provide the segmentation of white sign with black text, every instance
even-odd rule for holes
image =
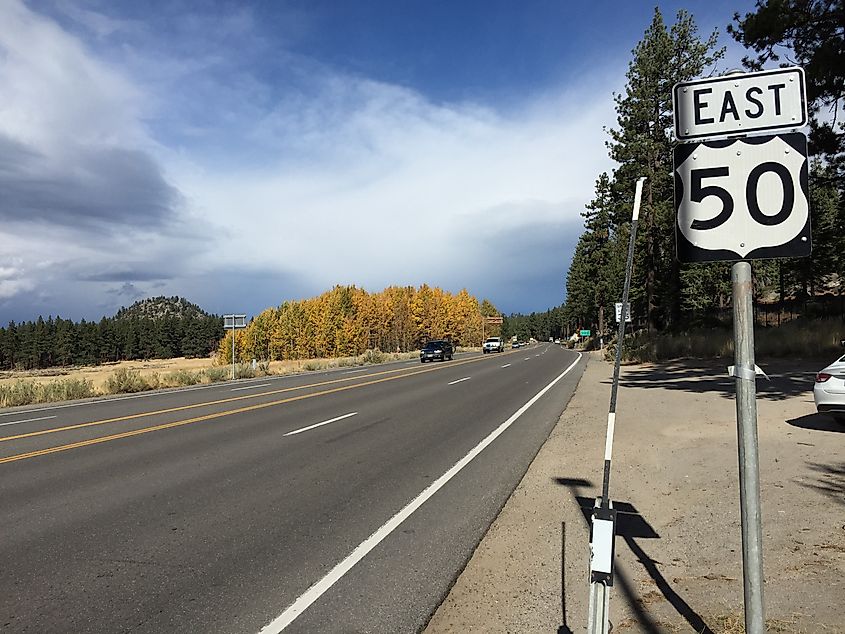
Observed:
[[[808,194],[807,139],[801,132],[737,139],[681,144],[674,149],[674,164],[677,256],[681,262],[698,262],[766,258],[801,257],[811,254],[811,239]]]
[[[615,302],[615,310],[616,322],[619,323],[622,318],[622,302]],[[630,307],[630,302],[626,304],[625,317],[625,321],[628,323],[632,323]]]
[[[689,81],[676,84],[673,89],[673,101],[676,138],[681,141],[711,137],[765,131],[796,129],[805,126],[808,120],[804,74],[802,67],[789,67],[780,69]]]

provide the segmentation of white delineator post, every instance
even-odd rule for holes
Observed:
[[[615,547],[616,512],[609,498],[609,487],[613,441],[615,426],[618,386],[626,320],[620,319],[609,410],[607,425],[603,472],[602,496],[596,500],[591,523],[590,562],[590,589],[588,619],[588,633],[593,634],[607,634],[609,630],[609,610],[610,588],[613,584],[613,562]],[[646,178],[637,179],[629,242],[622,302],[627,307],[632,274],[634,251],[643,184]]]

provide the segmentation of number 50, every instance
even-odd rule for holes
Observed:
[[[775,162],[765,162],[756,166],[749,174],[745,189],[746,205],[751,216],[757,223],[767,226],[775,226],[785,221],[792,212],[795,198],[792,178],[786,166]],[[703,179],[729,176],[729,166],[692,170],[690,171],[691,185],[690,197],[692,202],[699,203],[709,196],[716,196],[722,203],[722,209],[716,216],[707,220],[694,219],[689,227],[696,230],[708,230],[717,228],[726,222],[734,212],[734,199],[727,190],[717,185],[702,186]],[[758,186],[761,175],[771,171],[780,178],[783,189],[783,199],[781,209],[775,215],[766,215],[760,209],[758,195]]]

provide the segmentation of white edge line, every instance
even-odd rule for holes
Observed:
[[[279,616],[260,630],[259,634],[278,634],[303,613],[332,586],[392,532],[404,521],[482,452],[488,446],[514,423],[528,409],[577,365],[583,355],[578,352],[578,357],[574,362],[472,449],[466,455],[359,545],[345,558],[301,595]]]
[[[46,417],[41,417],[22,420],[0,423],[0,426],[5,426],[31,422],[46,420],[51,419],[55,419],[57,416],[44,416]]]
[[[272,384],[270,383],[265,383],[263,384],[259,384],[236,388],[231,389],[230,391],[240,391],[259,388],[269,386]]]
[[[465,381],[470,380],[471,377],[465,377],[448,383],[448,385],[452,385]]]
[[[312,429],[338,421],[343,419],[348,418],[357,414],[357,412],[352,412],[334,418],[298,429],[284,434],[284,436],[289,436],[304,432]]]

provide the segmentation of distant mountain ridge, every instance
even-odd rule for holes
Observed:
[[[159,296],[137,301],[127,308],[122,306],[115,315],[115,320],[144,319],[160,320],[167,317],[184,318],[202,318],[212,316],[195,304],[183,298],[176,296],[169,297]]]

